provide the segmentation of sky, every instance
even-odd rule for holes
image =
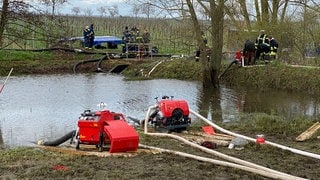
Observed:
[[[72,8],[77,7],[78,7],[83,11],[86,9],[91,9],[91,10],[93,13],[93,15],[97,15],[97,16],[101,15],[97,12],[97,8],[102,7],[113,7],[111,6],[117,5],[119,10],[119,15],[125,16],[129,16],[131,11],[131,6],[127,4],[124,1],[126,0],[67,0],[67,2],[57,7],[57,12],[61,14],[70,14],[68,15],[75,14],[72,12]],[[25,0],[26,2],[38,4],[39,0]],[[79,14],[84,14],[83,12]]]

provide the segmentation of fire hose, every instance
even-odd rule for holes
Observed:
[[[190,112],[216,129],[219,130],[224,133],[234,136],[243,138],[253,142],[257,141],[256,140],[256,139],[239,134],[235,133],[232,132],[222,128],[219,126],[215,124],[211,121],[210,121],[204,117],[194,111],[190,109]],[[313,158],[320,159],[320,155],[296,149],[292,148],[282,145],[274,143],[269,141],[265,141],[265,144],[267,144],[281,149],[290,151],[291,152],[305,156],[311,157]]]
[[[179,136],[171,134],[157,133],[148,133],[147,128],[148,121],[151,110],[157,108],[157,104],[149,107],[144,121],[144,133],[148,135],[155,136],[168,137],[173,138],[191,146],[200,149],[200,150],[227,160],[233,162],[238,163],[236,164],[230,163],[222,161],[219,161],[211,159],[206,159],[203,157],[197,157],[193,155],[175,151],[160,149],[159,150],[161,151],[168,152],[196,159],[220,165],[237,168],[265,176],[274,178],[283,179],[302,179],[304,178],[297,177],[271,169],[262,166],[246,161],[230,156],[224,154],[217,151],[212,150],[189,141]],[[225,133],[242,137],[246,136],[239,135],[226,130],[214,124],[197,113],[193,111],[190,108],[190,112],[211,125],[220,130],[223,130]],[[247,138],[244,139],[254,140],[256,139],[245,137]],[[140,146],[144,148],[144,145]]]
[[[51,141],[47,141],[39,140],[37,144],[39,145],[50,146],[57,146],[65,142],[71,138],[73,137],[76,132],[76,130],[73,130],[63,136],[57,139]]]
[[[1,93],[3,89],[11,74],[13,70],[13,68],[11,68],[11,69],[5,80],[0,89],[0,93]]]
[[[152,149],[156,150],[160,152],[164,152],[173,154],[185,157],[194,159],[199,161],[212,163],[215,164],[223,166],[235,168],[261,175],[267,177],[277,179],[285,179],[283,180],[292,179],[305,179],[298,177],[294,176],[280,172],[273,170],[267,168],[257,168],[253,166],[252,167],[235,163],[208,158],[190,154],[178,151],[175,151],[156,147],[139,144],[139,147],[148,149]],[[148,133],[148,135],[153,135],[158,136],[157,133]]]

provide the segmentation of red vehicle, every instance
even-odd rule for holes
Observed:
[[[132,126],[128,125],[125,118],[123,114],[119,113],[112,112],[108,110],[102,110],[94,112],[89,110],[85,110],[81,115],[78,121],[78,128],[72,141],[76,144],[76,149],[80,149],[80,144],[95,145],[102,152],[104,146],[110,144],[109,153],[120,152],[133,151],[137,150],[139,142],[139,138],[138,134]]]

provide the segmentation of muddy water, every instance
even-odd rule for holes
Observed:
[[[297,94],[279,91],[269,91],[261,92],[257,90],[247,89],[234,89],[221,86],[220,90],[204,90],[199,82],[172,80],[125,81],[121,75],[101,74],[54,75],[30,76],[17,77],[12,76],[8,81],[4,89],[0,95],[0,145],[7,147],[30,145],[40,139],[50,139],[60,137],[66,133],[76,128],[77,123],[77,119],[82,111],[86,109],[98,110],[97,104],[101,102],[107,103],[107,108],[113,111],[118,112],[140,119],[144,118],[148,107],[155,104],[155,97],[160,97],[164,95],[172,96],[176,99],[183,99],[187,100],[191,109],[214,121],[221,121],[226,122],[239,120],[239,113],[263,112],[268,113],[276,113],[290,118],[298,116],[306,116],[312,118],[318,118],[319,114],[319,99],[303,94]],[[0,77],[1,83],[4,81],[5,77]]]

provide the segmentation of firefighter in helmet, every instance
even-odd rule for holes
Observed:
[[[83,36],[84,40],[83,45],[86,49],[89,48],[90,40],[90,31],[89,26],[85,26],[85,28],[83,30]]]
[[[270,56],[272,59],[276,59],[276,56],[278,48],[278,43],[274,37],[270,36],[269,35],[270,50]]]
[[[263,58],[261,59],[269,59],[270,47],[269,40],[266,35],[264,30],[261,30],[259,35],[256,40],[255,45],[256,50],[255,59],[254,63],[255,62],[261,57]]]

